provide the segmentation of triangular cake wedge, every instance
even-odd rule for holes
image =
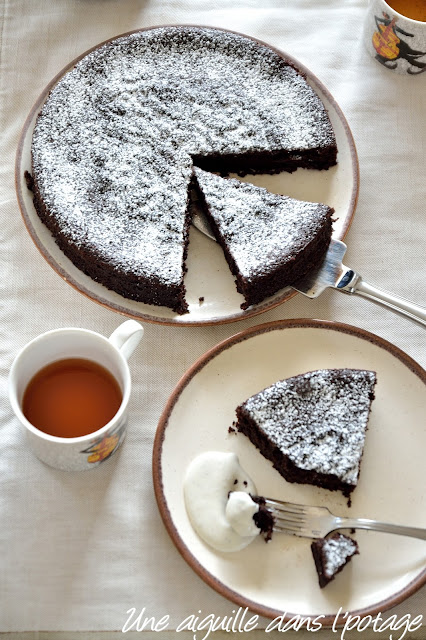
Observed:
[[[340,533],[336,533],[328,538],[321,538],[313,541],[311,545],[311,549],[315,563],[320,587],[323,588],[333,580],[337,574],[341,572],[351,559],[355,555],[359,553],[358,545],[356,541],[349,537]]]
[[[194,167],[195,181],[200,203],[218,242],[222,248],[231,271],[236,278],[237,289],[245,298],[242,308],[258,303],[286,286],[290,285],[321,263],[331,239],[333,209],[324,204],[301,201],[289,197],[271,193],[263,188],[234,179],[223,178]]]
[[[376,372],[354,369],[323,369],[302,374],[275,383],[251,397],[237,407],[237,430],[243,432],[288,482],[311,484],[331,490],[340,490],[348,498],[357,485],[369,416],[376,382]]]

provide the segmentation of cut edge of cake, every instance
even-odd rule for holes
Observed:
[[[182,252],[182,273],[180,281],[172,284],[165,283],[153,274],[148,277],[129,274],[124,278],[122,272],[118,270],[114,264],[108,262],[96,247],[90,247],[78,246],[70,242],[69,238],[65,236],[54,217],[50,215],[39,193],[38,187],[31,174],[27,170],[24,176],[28,189],[33,193],[33,204],[39,218],[49,231],[58,247],[77,269],[100,284],[126,298],[147,304],[167,307],[181,315],[189,312],[189,308],[186,299],[186,288],[184,280],[187,270],[186,261],[188,253],[189,239],[189,231],[192,220],[192,211],[188,189],[184,224],[181,238]]]

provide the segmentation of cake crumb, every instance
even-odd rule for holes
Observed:
[[[33,179],[32,175],[26,170],[24,173],[24,178],[26,182],[26,187],[27,185],[28,190],[33,191],[34,182]]]

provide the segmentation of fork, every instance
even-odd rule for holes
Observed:
[[[342,529],[366,529],[408,536],[426,540],[426,529],[392,524],[369,519],[341,517],[335,516],[326,507],[308,506],[266,498],[265,499],[265,506],[273,514],[274,521],[273,531],[308,538],[324,538],[330,533]]]

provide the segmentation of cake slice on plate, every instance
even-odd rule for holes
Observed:
[[[340,490],[348,498],[357,485],[369,416],[376,382],[376,373],[371,371],[344,368],[318,370],[295,376],[275,383],[251,397],[237,407],[237,429],[244,433],[285,479],[290,482],[311,484],[331,490]]]
[[[232,274],[236,277],[237,290],[246,298],[242,308],[258,303],[301,278],[312,268],[319,265],[324,257],[331,239],[333,209],[323,204],[300,201],[289,197],[271,193],[265,189],[234,179],[224,178],[194,167],[194,179],[202,208],[209,221],[217,241],[221,245]]]
[[[319,581],[320,588],[324,588],[330,581],[334,580],[335,576],[344,568],[354,555],[359,553],[357,542],[349,537],[339,533],[336,533],[327,538],[321,538],[312,542],[311,548],[314,559]]]

